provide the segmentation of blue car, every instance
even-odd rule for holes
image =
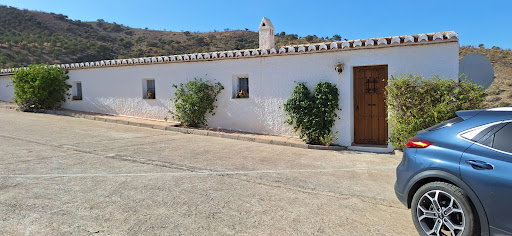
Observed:
[[[399,200],[411,210],[414,224],[420,235],[449,235],[453,236],[488,235],[512,235],[512,107],[483,110],[461,111],[456,112],[457,117],[417,133],[416,137],[409,140],[403,153],[403,158],[397,169],[397,179],[395,185],[395,191]]]

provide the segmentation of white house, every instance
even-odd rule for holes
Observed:
[[[339,132],[337,144],[356,149],[374,145],[391,151],[392,146],[386,144],[389,132],[386,119],[387,115],[382,90],[391,76],[407,73],[429,76],[437,74],[443,77],[458,78],[459,49],[458,36],[455,32],[446,32],[366,39],[303,45],[297,45],[275,48],[274,39],[274,28],[270,20],[264,17],[259,27],[260,35],[260,48],[253,49],[141,58],[98,61],[55,65],[68,70],[74,98],[64,102],[63,108],[84,111],[161,120],[169,116],[168,110],[173,108],[173,84],[183,83],[197,77],[221,83],[225,88],[218,98],[216,115],[208,118],[209,127],[285,136],[296,136],[291,126],[284,123],[286,119],[283,105],[290,96],[295,86],[295,81],[304,82],[311,88],[319,81],[335,83],[339,91],[340,106],[339,117],[333,130]],[[9,101],[13,98],[13,87],[5,87],[15,69],[1,69],[0,74],[0,100]],[[248,98],[235,98],[236,91],[242,88],[248,90]],[[148,89],[153,91],[154,99],[148,97]]]

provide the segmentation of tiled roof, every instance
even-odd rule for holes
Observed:
[[[399,46],[417,45],[450,42],[458,42],[458,34],[452,31],[446,32],[423,34],[400,36],[376,38],[357,40],[341,41],[329,43],[320,43],[304,45],[297,45],[285,46],[278,49],[252,49],[217,52],[200,53],[177,55],[168,56],[148,57],[124,59],[106,60],[91,62],[60,64],[52,65],[64,69],[81,69],[105,67],[155,64],[218,60],[261,57],[285,55],[295,55],[315,53],[330,52],[348,50],[379,48]],[[0,69],[0,75],[11,74],[21,68]]]

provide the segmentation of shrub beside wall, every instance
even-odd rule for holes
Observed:
[[[319,82],[313,89],[314,94],[311,93],[304,82],[298,82],[291,96],[284,105],[284,109],[289,117],[286,121],[287,124],[294,125],[294,129],[306,143],[315,144],[320,144],[329,145],[337,140],[336,135],[332,133],[331,129],[337,117],[336,110],[339,110],[339,94],[336,85],[326,82]]]
[[[202,78],[194,78],[194,80],[189,81],[185,84],[182,83],[178,85],[175,84],[172,86],[176,89],[174,101],[176,111],[169,111],[173,116],[173,118],[181,122],[183,126],[195,127],[205,125],[207,124],[206,115],[208,112],[215,116],[214,110],[217,106],[214,104],[217,100],[217,96],[224,88],[219,82],[213,83],[207,80],[203,82]]]
[[[480,109],[484,100],[483,87],[466,81],[460,81],[449,79],[440,79],[437,75],[425,80],[422,76],[413,75],[412,74],[395,77],[388,81],[388,85],[386,89],[387,97],[387,103],[389,115],[389,121],[391,128],[390,142],[397,148],[403,148],[409,139],[413,137],[417,132],[449,119],[456,117],[455,111],[462,110]]]
[[[30,65],[27,69],[23,68],[13,74],[10,84],[14,87],[14,97],[13,102],[17,103],[21,111],[36,111],[40,109],[55,109],[60,108],[61,104],[66,101],[66,97],[71,95],[67,93],[71,86],[65,82],[69,79],[68,72],[57,67],[49,66],[46,64],[42,64],[38,65]]]

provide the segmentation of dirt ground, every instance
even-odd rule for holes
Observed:
[[[305,235],[417,235],[412,223],[409,210],[399,203],[394,194],[395,168],[400,161],[400,156],[346,151],[322,151],[272,145],[188,134],[45,114],[22,113],[11,110],[0,109],[0,235]]]

